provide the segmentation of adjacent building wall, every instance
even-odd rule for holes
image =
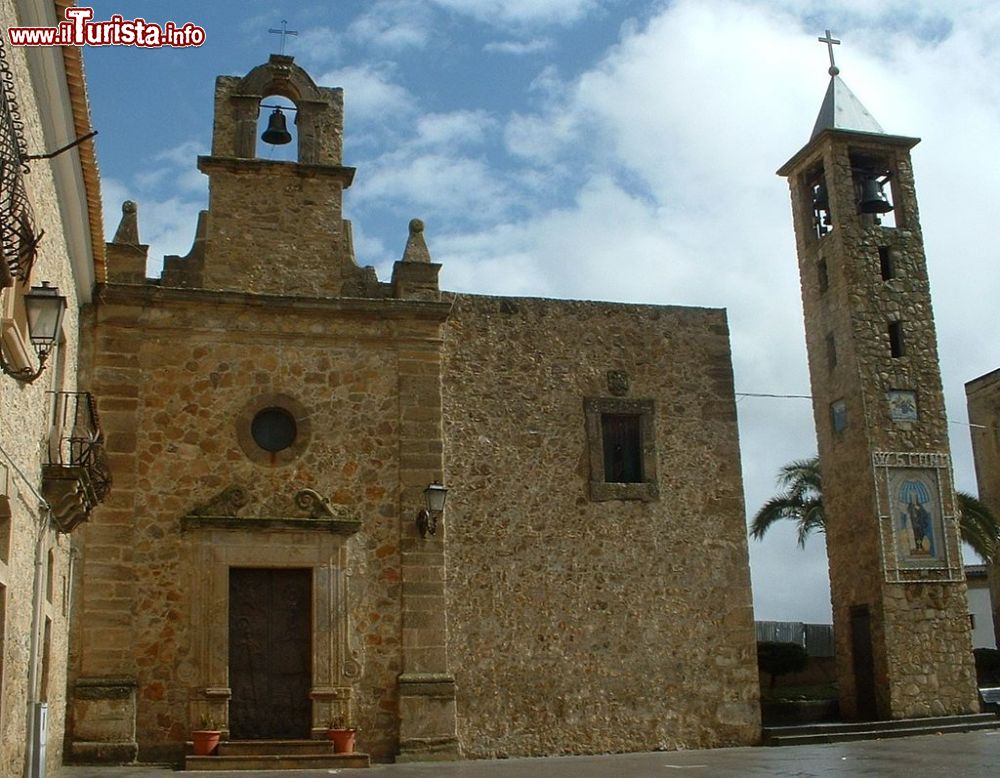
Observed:
[[[986,565],[967,565],[965,569],[968,589],[969,611],[972,629],[973,648],[997,648],[988,576],[988,569]]]
[[[457,295],[447,327],[442,385],[446,444],[449,651],[457,685],[459,737],[467,757],[709,747],[753,743],[759,730],[758,686],[733,384],[725,312],[717,310]],[[658,498],[592,500],[586,398],[653,400]]]
[[[82,179],[97,183],[89,141],[83,163],[80,148],[50,160],[31,160],[22,176],[34,219],[35,236],[42,235],[30,276],[14,278],[12,285],[0,289],[0,314],[5,332],[12,326],[11,299],[45,280],[68,299],[60,346],[50,357],[45,372],[31,385],[0,373],[0,511],[0,775],[21,776],[27,755],[31,704],[36,699],[49,704],[45,770],[50,775],[58,773],[62,760],[68,641],[68,614],[72,607],[68,584],[73,563],[68,535],[57,534],[41,504],[42,470],[53,422],[53,391],[77,391],[78,309],[90,293],[94,271],[89,214],[96,212],[96,225],[101,224],[97,198],[89,198]],[[28,154],[46,153],[77,137],[76,125],[89,123],[79,60],[59,49],[13,49],[5,39],[3,46],[18,117],[23,124],[22,143]],[[0,30],[16,24],[38,23],[40,15],[55,14],[52,4],[0,0]],[[36,690],[30,688],[33,642],[35,647]],[[37,634],[32,640],[33,611],[38,607]],[[11,340],[5,339],[4,354],[11,361]],[[28,345],[28,358],[36,357]]]
[[[996,515],[1000,516],[1000,370],[996,370],[966,383],[967,405],[979,497]],[[1000,646],[1000,563],[995,562],[989,569],[990,596],[996,643]]]

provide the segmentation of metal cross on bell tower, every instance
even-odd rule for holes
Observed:
[[[287,20],[281,20],[281,29],[271,28],[268,30],[269,34],[277,34],[281,36],[281,41],[279,51],[279,55],[284,55],[284,52],[287,36],[298,36],[298,31],[290,30],[287,29]]]
[[[833,46],[841,44],[841,41],[832,37],[831,30],[827,29],[825,32],[825,37],[821,37],[816,40],[827,45],[829,53],[830,64],[829,73],[832,76],[838,75],[840,71],[835,62]]]

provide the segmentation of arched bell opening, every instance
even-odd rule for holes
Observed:
[[[877,156],[864,153],[851,153],[851,164],[857,210],[862,222],[867,225],[879,225],[886,228],[893,228],[897,226],[896,194],[894,184],[894,173],[890,160]]]
[[[832,215],[831,198],[823,166],[819,164],[807,173],[804,179],[805,188],[804,201],[809,204],[813,229],[812,234],[817,238],[822,238],[834,229],[834,221]]]
[[[299,162],[298,109],[293,101],[281,95],[275,94],[264,97],[261,101],[257,118],[256,139],[256,158],[269,160]]]

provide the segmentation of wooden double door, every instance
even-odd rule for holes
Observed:
[[[311,721],[312,649],[312,569],[229,568],[229,681],[231,692],[229,714],[231,739],[301,739],[310,737]]]

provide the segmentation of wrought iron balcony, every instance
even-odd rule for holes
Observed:
[[[27,162],[28,158],[24,134],[24,125],[14,91],[14,74],[5,50],[0,42],[0,256],[0,288],[12,285],[15,279],[20,279],[22,283],[29,278],[40,234],[35,233],[34,219],[23,178],[28,171]]]
[[[47,462],[43,466],[42,494],[52,508],[53,520],[62,532],[69,532],[89,517],[90,513],[109,493],[112,480],[94,397],[88,392],[53,392],[53,421],[50,433]]]

